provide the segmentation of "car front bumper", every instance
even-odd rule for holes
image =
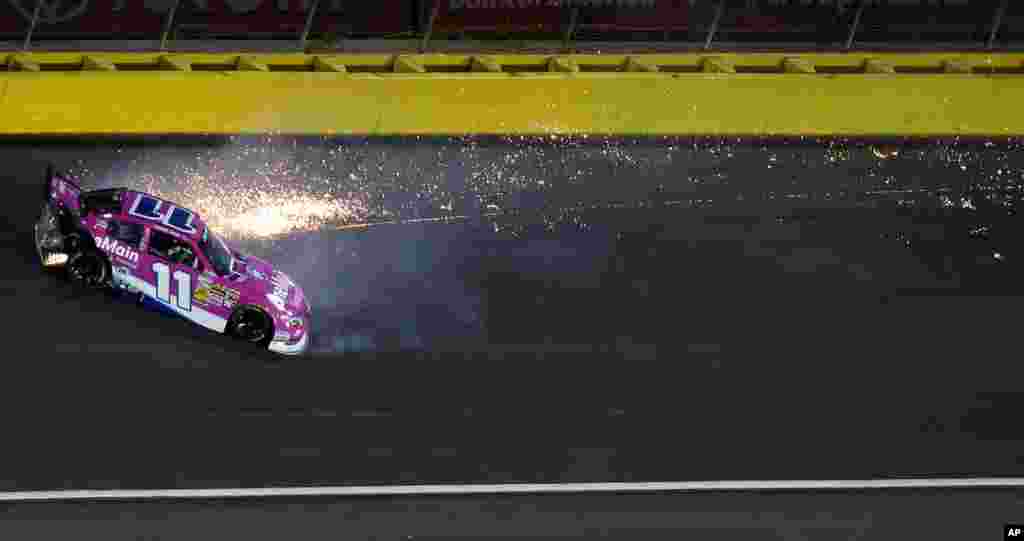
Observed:
[[[63,239],[58,226],[56,216],[49,205],[44,205],[40,217],[34,225],[34,237],[36,249],[43,267],[60,267],[65,265],[69,258],[69,254],[63,252]]]
[[[269,350],[283,355],[300,355],[306,352],[309,348],[310,334],[307,328],[300,340],[294,344],[289,344],[283,341],[272,341],[268,347]]]

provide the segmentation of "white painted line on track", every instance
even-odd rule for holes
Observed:
[[[14,491],[0,492],[0,502],[96,500],[208,499],[245,498],[388,496],[420,496],[508,494],[605,493],[748,491],[800,491],[833,490],[908,489],[918,488],[939,489],[1024,488],[1024,478],[920,478],[914,479],[837,480],[716,481],[577,483],[538,484],[534,483],[494,484],[391,485],[258,488],[122,490],[88,490]]]

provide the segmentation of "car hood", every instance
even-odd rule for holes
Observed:
[[[288,275],[278,270],[270,263],[259,258],[245,254],[236,254],[237,260],[235,266],[236,275],[233,276],[233,282],[243,290],[248,302],[255,304],[274,307],[280,312],[289,312],[294,315],[308,314],[309,308],[303,291]]]

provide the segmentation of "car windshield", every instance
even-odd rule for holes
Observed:
[[[230,274],[232,269],[233,257],[226,245],[219,237],[208,228],[206,228],[203,233],[199,246],[206,255],[217,274],[223,276]]]

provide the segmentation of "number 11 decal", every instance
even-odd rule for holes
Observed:
[[[180,270],[173,273],[173,277],[177,283],[176,302],[179,307],[186,311],[191,311],[191,274]],[[171,275],[169,266],[166,263],[156,262],[152,264],[152,270],[157,274],[157,295],[158,299],[168,304],[171,302],[170,293],[170,281]]]

